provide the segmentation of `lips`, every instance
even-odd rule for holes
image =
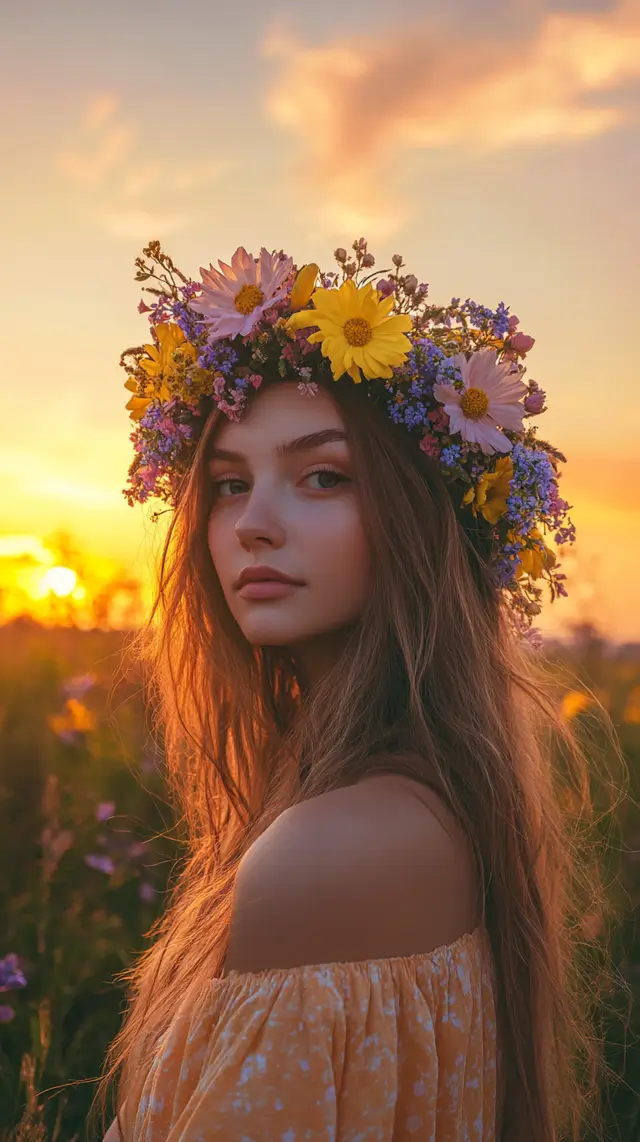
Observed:
[[[237,579],[235,585],[238,590],[250,582],[278,582],[293,585],[302,585],[301,581],[296,580],[282,572],[273,568],[258,566],[252,566],[243,569]]]

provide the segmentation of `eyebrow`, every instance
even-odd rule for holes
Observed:
[[[326,443],[342,441],[347,442],[348,438],[347,433],[341,430],[332,428],[304,435],[283,443],[275,448],[279,457],[310,450]],[[233,462],[238,462],[247,458],[241,453],[219,448],[212,448],[210,460],[223,460]]]

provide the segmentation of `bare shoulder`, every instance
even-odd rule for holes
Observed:
[[[476,879],[470,848],[462,831],[435,795],[412,780],[382,774],[295,805],[281,814],[246,855],[238,871],[225,971],[248,972],[318,963],[358,961],[426,953],[454,941],[477,926],[478,904]]]

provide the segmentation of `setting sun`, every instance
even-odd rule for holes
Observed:
[[[123,629],[138,626],[148,605],[149,584],[141,582],[115,561],[89,554],[76,547],[65,533],[60,532],[43,539],[29,535],[15,535],[0,537],[0,625],[20,616],[28,616],[47,626],[59,624],[87,629],[96,626],[106,629]]]
[[[45,592],[52,591],[57,597],[66,597],[72,594],[77,583],[77,575],[73,570],[67,567],[60,566],[56,566],[49,569],[42,578],[41,583]]]

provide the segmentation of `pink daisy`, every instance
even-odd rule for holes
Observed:
[[[517,432],[523,432],[523,400],[529,389],[518,373],[510,373],[512,366],[508,361],[498,362],[496,350],[482,349],[472,355],[468,361],[464,353],[457,354],[451,359],[462,375],[464,389],[460,391],[449,384],[435,384],[433,391],[435,398],[442,403],[450,418],[449,433],[459,433],[465,441],[479,443],[484,453],[507,452],[512,449],[512,443],[499,428]]]
[[[210,264],[209,270],[199,268],[203,280],[202,293],[187,304],[195,312],[203,315],[210,328],[210,336],[212,341],[227,337],[247,336],[265,311],[282,301],[286,296],[286,289],[282,288],[293,267],[293,260],[289,258],[280,258],[278,254],[270,254],[263,246],[258,261],[241,246],[233,255],[230,266],[219,260],[220,272]]]

